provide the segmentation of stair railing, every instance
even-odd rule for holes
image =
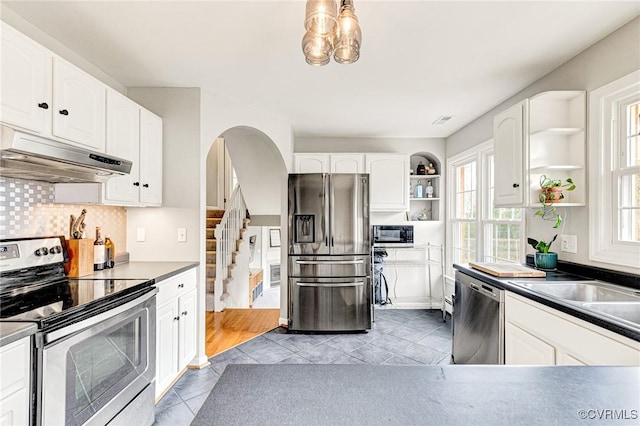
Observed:
[[[239,185],[236,185],[227,205],[227,207],[221,221],[216,227],[214,233],[216,240],[216,275],[214,289],[215,296],[217,300],[222,301],[227,297],[226,286],[226,282],[230,276],[230,266],[233,262],[233,254],[237,249],[237,242],[240,237],[240,232],[243,227],[247,214],[246,203]],[[221,289],[222,293],[218,293]]]

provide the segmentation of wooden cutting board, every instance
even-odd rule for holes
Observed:
[[[496,263],[476,263],[470,262],[469,265],[473,268],[498,277],[546,277],[546,272],[539,270],[516,264]]]

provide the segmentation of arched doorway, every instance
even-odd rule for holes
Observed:
[[[279,270],[281,262],[280,247],[274,237],[280,234],[283,183],[287,174],[287,168],[280,152],[276,145],[266,134],[252,127],[238,126],[224,131],[210,147],[207,157],[206,189],[207,197],[207,212],[220,211],[234,201],[229,199],[237,183],[251,220],[243,233],[243,239],[249,241],[249,263],[235,265],[249,273],[249,282],[243,281],[232,285],[249,286],[249,302],[244,298],[227,298],[223,301],[219,300],[222,289],[218,279],[213,294],[207,293],[206,354],[210,357],[278,326],[280,315],[280,289],[286,287],[280,285],[280,280],[274,280],[274,269]],[[221,223],[216,212],[215,219],[208,217],[207,222]],[[207,229],[207,244],[214,231]],[[208,271],[207,277],[209,289],[213,281]],[[209,245],[207,253],[209,268]]]

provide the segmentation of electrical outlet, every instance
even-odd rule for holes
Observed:
[[[571,253],[577,253],[577,236],[575,235],[561,235],[560,237],[561,247],[561,251]]]
[[[146,235],[145,228],[137,228],[136,237],[136,241],[139,242],[144,242],[146,238]]]
[[[180,242],[186,242],[187,240],[187,232],[186,228],[178,228],[177,231],[177,241]]]

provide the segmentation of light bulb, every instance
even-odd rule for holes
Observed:
[[[311,65],[318,66],[326,65],[330,61],[331,51],[331,44],[329,41],[329,37],[325,36],[319,36],[309,31],[305,33],[302,42],[302,49],[307,63]]]
[[[355,15],[351,2],[344,2],[338,18],[336,35],[334,43],[334,60],[339,63],[344,64],[348,64],[356,62],[359,58],[359,54],[362,38],[361,31],[357,17]]]
[[[333,31],[336,25],[337,7],[337,2],[334,0],[308,0],[306,4],[305,25],[305,29],[318,35],[327,35]]]

